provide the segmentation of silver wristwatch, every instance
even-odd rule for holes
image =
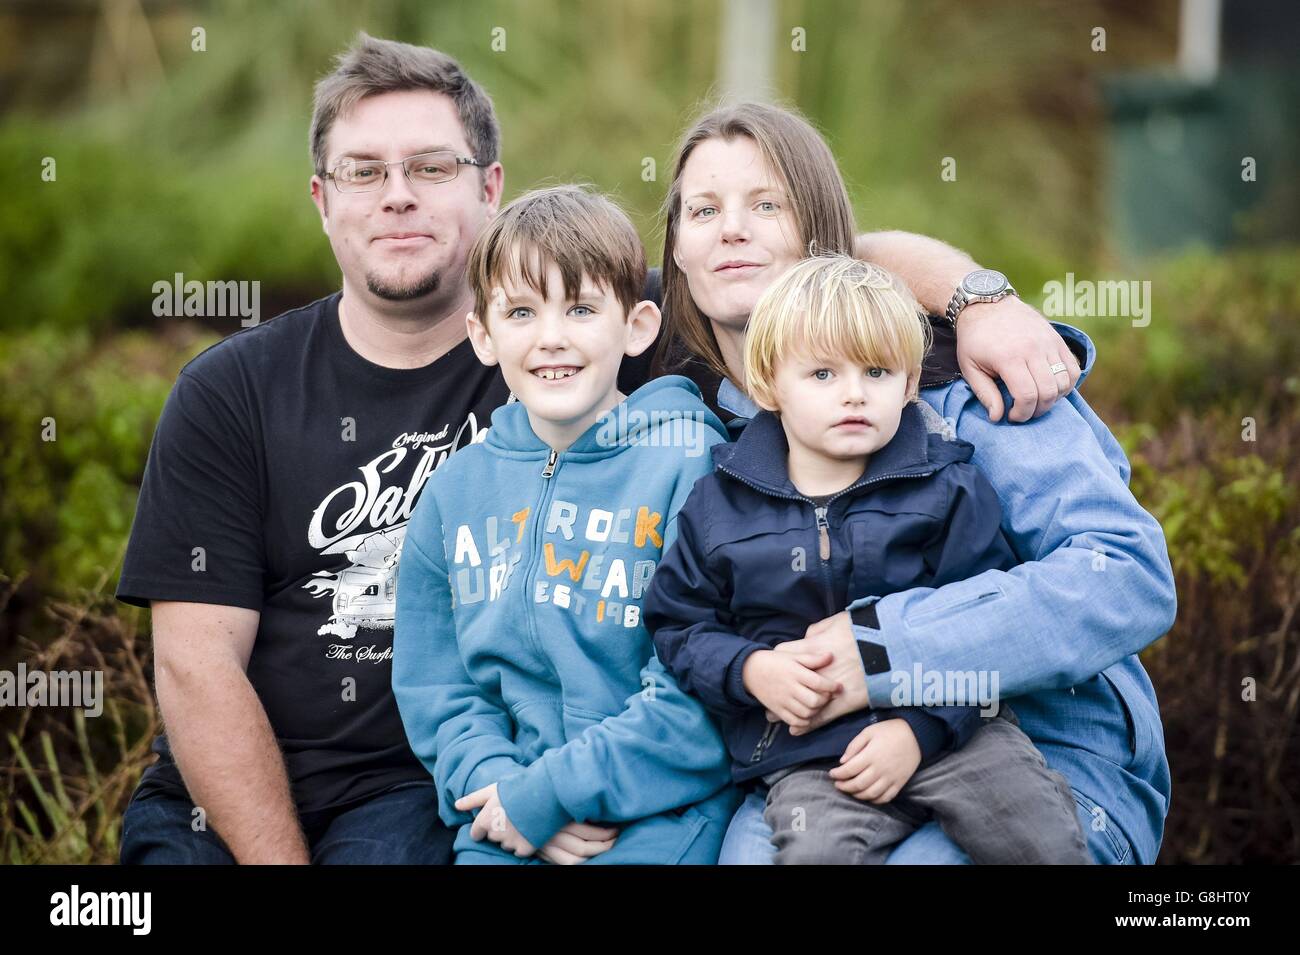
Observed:
[[[1019,295],[1010,284],[1005,275],[998,271],[990,269],[980,269],[971,272],[964,277],[948,304],[945,314],[951,325],[955,328],[957,318],[962,309],[974,302],[996,302],[1009,295]]]

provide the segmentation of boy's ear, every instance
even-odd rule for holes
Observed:
[[[909,400],[919,400],[919,384],[920,370],[910,373],[907,382],[907,396]]]
[[[662,323],[662,315],[659,307],[649,299],[635,304],[627,316],[628,333],[625,354],[634,357],[643,353],[657,339]]]
[[[482,364],[492,366],[498,363],[494,344],[485,326],[474,311],[469,311],[466,317],[467,332],[476,355]]]
[[[749,396],[757,406],[766,411],[779,414],[779,408],[777,405],[766,402],[751,394]]]

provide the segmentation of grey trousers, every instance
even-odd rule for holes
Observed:
[[[839,791],[828,773],[838,760],[819,760],[773,775],[763,818],[773,830],[776,864],[882,864],[893,848],[932,818],[975,864],[1093,864],[1067,779],[1047,766],[1043,756],[1020,729],[1014,715],[1005,705],[996,717],[988,718],[961,749],[917,771],[891,803],[878,805]]]

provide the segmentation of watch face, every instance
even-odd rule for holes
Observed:
[[[976,295],[991,295],[996,294],[1004,290],[1008,284],[1006,277],[998,271],[989,269],[973,271],[963,281],[963,285],[969,293]]]

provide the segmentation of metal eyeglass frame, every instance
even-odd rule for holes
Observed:
[[[387,162],[379,160],[345,160],[337,164],[332,171],[321,174],[321,178],[333,181],[336,191],[342,194],[353,194],[377,191],[383,188],[389,176],[389,166],[394,165],[401,165],[408,182],[413,186],[439,184],[452,181],[457,177],[461,165],[469,165],[480,167],[487,165],[474,158],[456,155],[453,150],[436,150],[406,157],[401,160]],[[424,182],[418,182],[412,178],[408,163],[423,157],[453,155],[456,173],[446,179]],[[348,162],[378,164],[384,167],[384,175],[376,181],[376,185],[344,190],[340,185],[335,172]]]

